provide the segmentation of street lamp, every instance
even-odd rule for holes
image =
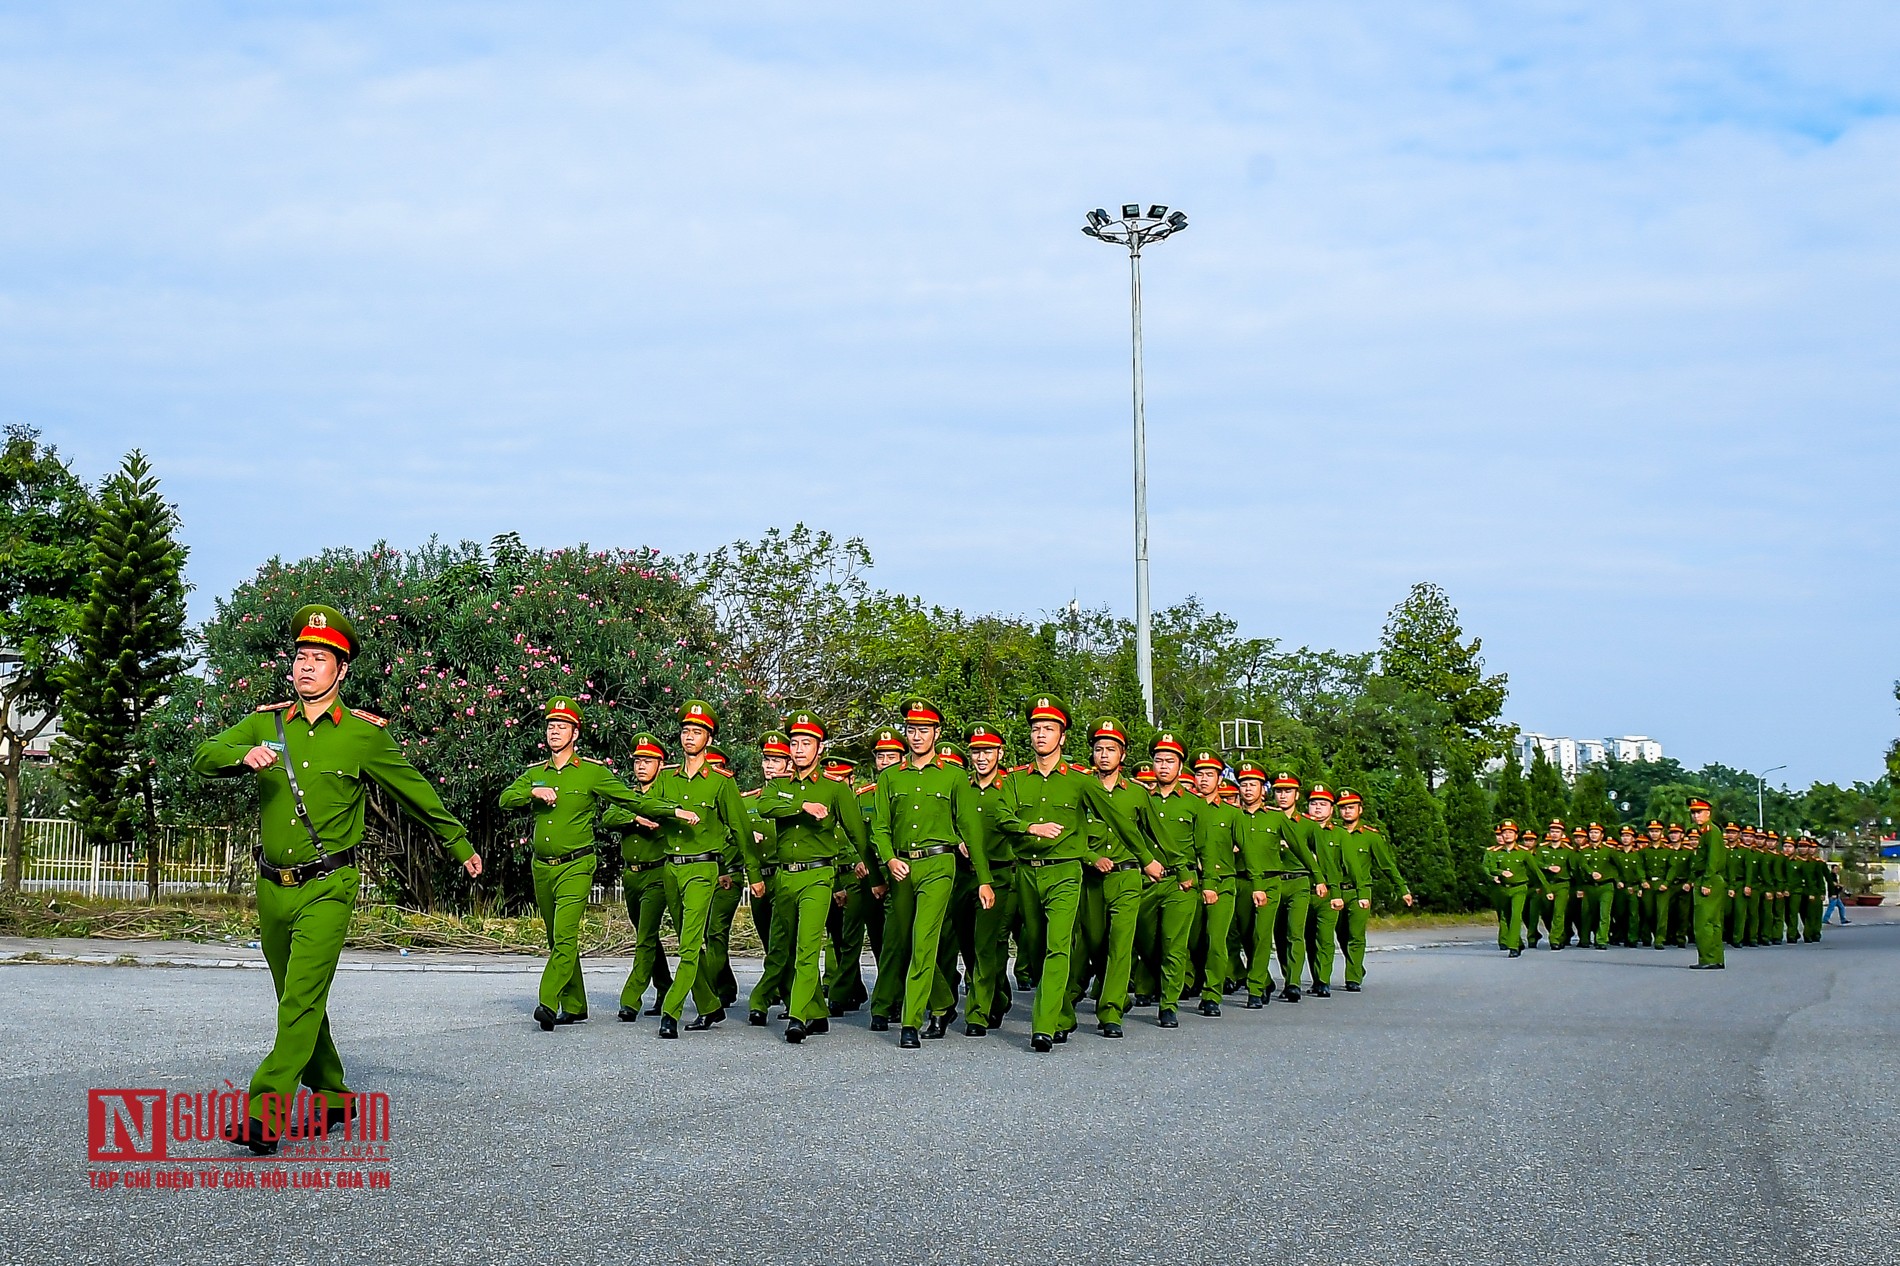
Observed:
[[[1106,210],[1098,208],[1087,213],[1082,232],[1098,240],[1127,247],[1130,256],[1135,523],[1137,667],[1146,718],[1152,726],[1155,718],[1152,659],[1146,497],[1145,432],[1141,307],[1140,261],[1142,248],[1188,227],[1185,213],[1157,204],[1148,206],[1145,213],[1139,204],[1122,204],[1120,218],[1112,218]]]
[[[1765,826],[1764,811],[1764,798],[1765,776],[1767,772],[1775,772],[1786,769],[1788,765],[1784,764],[1762,772],[1758,777],[1758,818],[1757,825],[1759,830]]]

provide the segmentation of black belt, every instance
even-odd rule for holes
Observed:
[[[1135,871],[1139,871],[1144,868],[1144,864],[1138,861],[1132,861],[1128,862],[1119,862],[1113,864],[1112,872]]]
[[[1019,859],[1020,864],[1033,868],[1041,868],[1054,865],[1069,864],[1081,865],[1081,859],[1077,858],[1053,859],[1026,859]]]
[[[835,868],[835,860],[829,859],[802,862],[781,864],[777,869],[782,873],[790,874],[804,872],[822,868]]]
[[[717,851],[688,855],[670,855],[664,860],[669,864],[675,864],[680,865],[707,862],[720,862],[723,853]]]
[[[940,855],[954,851],[954,845],[936,845],[927,848],[907,850],[897,850],[896,855],[910,861],[920,860],[928,857]]]
[[[261,845],[254,857],[260,877],[267,879],[281,887],[296,887],[345,867],[354,865],[356,857],[355,846],[327,854],[315,861],[287,867],[278,867],[263,861]]]
[[[648,862],[629,862],[623,864],[625,873],[630,874],[637,874],[657,868],[664,864],[660,861],[650,861]]]
[[[1017,863],[1014,859],[1002,861],[990,861],[990,867],[993,874],[999,873],[1013,869]]]
[[[557,865],[564,864],[595,852],[597,845],[589,845],[563,854],[551,857],[543,857],[537,856],[534,860],[550,865]]]
[[[770,878],[782,868],[777,864],[762,864],[760,870],[761,878]]]

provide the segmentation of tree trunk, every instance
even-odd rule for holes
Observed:
[[[21,816],[20,795],[20,775],[23,757],[22,745],[15,734],[7,733],[5,737],[7,749],[4,761],[0,763],[0,776],[4,777],[6,802],[5,853],[4,873],[0,878],[0,891],[17,892],[22,883],[24,823]]]

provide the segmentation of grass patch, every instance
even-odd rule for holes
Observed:
[[[1488,912],[1447,913],[1443,912],[1416,912],[1408,910],[1372,915],[1368,925],[1371,931],[1396,932],[1441,929],[1486,927],[1496,927],[1496,916]]]

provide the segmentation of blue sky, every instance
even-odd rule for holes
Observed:
[[[184,514],[199,613],[269,554],[518,530],[531,542],[700,548],[799,519],[869,540],[881,583],[974,611],[1131,602],[1125,259],[1078,233],[1083,210],[1138,199],[1186,209],[1193,227],[1151,253],[1146,273],[1153,569],[1158,603],[1194,594],[1285,643],[1364,649],[1413,580],[1443,583],[1512,685],[1510,718],[1551,734],[1649,733],[1690,764],[1788,765],[1791,780],[1873,778],[1900,723],[1890,689],[1900,670],[1894,474],[1900,462],[1900,13],[1890,4],[1425,4],[967,5],[921,15],[868,5],[6,7],[0,28],[0,419],[35,424],[96,476],[134,444],[147,449]]]

